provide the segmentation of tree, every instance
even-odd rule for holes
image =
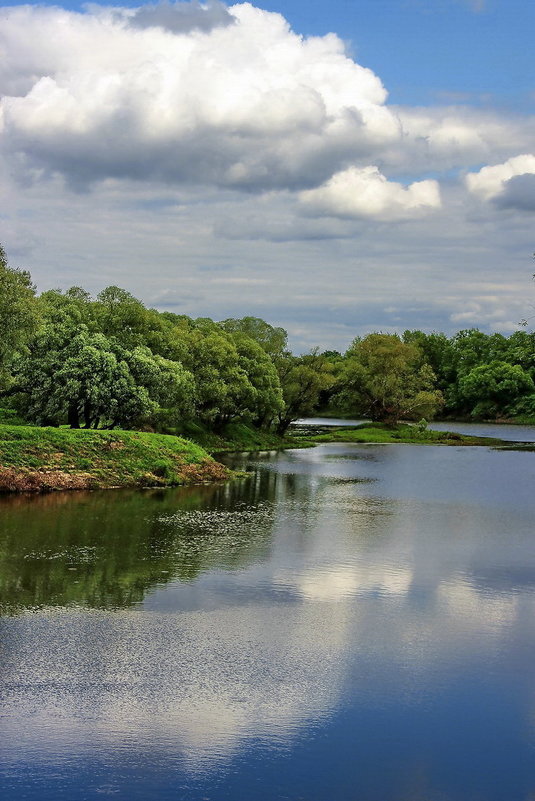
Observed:
[[[317,406],[321,393],[333,387],[334,381],[331,363],[315,350],[309,354],[295,357],[288,351],[277,360],[277,367],[283,395],[284,407],[278,415],[277,432],[282,435],[286,432],[290,424],[301,417],[312,413]]]
[[[250,398],[250,403],[242,411],[242,415],[249,418],[255,426],[268,428],[284,407],[283,396],[278,374],[271,358],[258,342],[245,335],[237,333],[233,337],[238,355],[240,366],[245,373],[254,391]]]
[[[192,373],[185,369],[181,363],[167,359],[152,353],[148,347],[137,347],[131,352],[120,349],[120,356],[127,366],[137,386],[141,386],[146,390],[151,401],[157,404],[157,409],[147,415],[147,422],[151,423],[164,412],[167,420],[178,424],[186,418],[191,417],[194,410],[195,382]],[[119,349],[115,348],[116,354]]]
[[[9,268],[5,252],[0,245],[0,390],[8,388],[10,381],[10,372],[14,358],[19,354],[24,352],[28,343],[36,330],[39,318],[39,313],[35,293],[35,288],[28,272]]]
[[[31,345],[27,356],[18,361],[15,386],[22,396],[21,405],[27,418],[41,425],[58,425],[66,420],[72,428],[111,427],[119,426],[128,428],[142,421],[148,421],[163,408],[172,407],[175,415],[191,413],[194,388],[193,377],[179,364],[154,355],[149,349],[141,346],[129,351],[100,333],[91,333],[83,323],[72,329],[68,317],[62,325],[47,323],[42,326]]]
[[[502,360],[512,364],[520,365],[523,369],[529,372],[533,378],[535,374],[535,332],[515,331],[506,341],[507,345],[505,354]]]
[[[150,327],[148,311],[144,305],[127,291],[116,286],[109,286],[99,293],[95,304],[94,313],[98,326],[98,330],[108,337],[112,337],[125,347],[131,349],[139,345],[146,345]]]
[[[518,365],[512,365],[502,361],[495,360],[489,364],[481,365],[474,368],[459,380],[459,391],[461,398],[471,409],[471,416],[476,417],[495,417],[503,413],[511,406],[520,401],[523,397],[531,395],[535,392],[535,385],[530,375]]]
[[[185,365],[195,376],[195,406],[196,414],[202,422],[218,430],[231,420],[242,415],[243,411],[254,408],[255,391],[242,366],[236,346],[228,334],[219,329],[203,331],[200,327],[183,331],[186,347]]]
[[[285,350],[287,345],[287,333],[282,327],[274,327],[263,320],[259,318],[249,316],[239,319],[230,318],[220,322],[219,324],[223,330],[232,334],[239,334],[243,335],[259,344],[265,352],[273,358],[280,356]]]
[[[404,343],[397,335],[374,333],[361,340],[356,338],[346,355],[346,361],[340,379],[341,389],[340,396],[354,413],[369,417],[373,420],[392,424],[402,419],[432,418],[442,403],[442,393],[435,389],[435,376],[430,366],[424,362],[420,349],[416,345]]]

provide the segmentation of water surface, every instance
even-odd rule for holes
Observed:
[[[313,449],[233,458],[233,464],[251,471],[251,478],[224,486],[165,491],[79,493],[0,500],[0,549],[1,661],[0,784],[5,799],[154,799],[291,801],[531,801],[535,793],[535,581],[534,512],[535,454],[472,448],[332,444]]]
[[[430,429],[455,432],[463,434],[495,438],[511,441],[530,442],[535,442],[535,425],[525,425],[461,422],[448,421],[444,422],[432,421],[428,424]],[[317,417],[313,418],[304,418],[297,421],[294,425],[301,427],[309,427],[313,428],[334,426],[353,427],[369,422],[362,419],[352,419]]]

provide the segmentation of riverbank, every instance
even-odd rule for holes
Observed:
[[[290,436],[283,437],[239,423],[229,424],[222,433],[215,433],[193,422],[187,430],[187,436],[130,431],[73,430],[65,428],[43,428],[26,425],[0,425],[0,492],[44,492],[58,490],[120,488],[133,487],[165,487],[223,481],[231,477],[231,472],[214,458],[218,453],[279,450],[311,447],[320,443],[392,443],[441,445],[486,446],[516,448],[520,446],[497,438],[476,436],[444,431],[420,430],[417,425],[401,424],[394,426],[366,423],[348,428],[344,427],[298,429]]]
[[[309,443],[307,438],[290,435],[280,436],[271,431],[261,430],[240,422],[229,423],[221,432],[214,432],[197,422],[188,422],[181,429],[169,432],[190,439],[198,444],[215,457],[219,453],[250,451],[268,451],[295,448],[309,447],[314,443]]]
[[[303,433],[303,437],[309,442],[318,443],[370,443],[383,444],[396,443],[426,445],[488,446],[499,447],[507,446],[511,447],[512,443],[496,438],[476,436],[444,431],[438,431],[429,429],[421,430],[417,425],[399,424],[394,426],[378,423],[366,423],[349,428],[337,427],[321,432],[317,429],[312,433]]]
[[[228,469],[216,461],[200,445],[183,438],[161,434],[117,430],[109,431],[77,430],[16,425],[0,425],[0,492],[43,492],[55,490],[96,489],[127,487],[165,487],[227,480],[231,474]]]

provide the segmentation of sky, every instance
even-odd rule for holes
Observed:
[[[374,331],[401,332],[408,327],[451,334],[466,327],[511,334],[521,319],[535,317],[535,263],[535,74],[532,41],[535,24],[535,4],[519,0],[264,0],[257,5],[191,1],[147,4],[5,4],[0,7],[0,238],[12,266],[29,269],[40,291],[79,285],[94,293],[116,283],[155,308],[216,319],[254,315],[286,328],[296,353],[315,347],[345,350],[355,336]]]

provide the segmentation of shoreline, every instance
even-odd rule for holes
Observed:
[[[418,430],[417,426],[404,423],[393,426],[365,423],[357,426],[312,426],[309,433],[304,425],[284,437],[243,427],[231,429],[228,436],[212,434],[212,448],[178,435],[116,430],[80,430],[0,425],[0,495],[82,490],[163,488],[224,482],[240,476],[218,460],[218,456],[241,453],[253,453],[308,448],[327,443],[433,445],[437,446],[490,447],[506,450],[535,451],[535,443],[511,441],[430,429]]]
[[[220,482],[232,477],[232,471],[215,460],[206,450],[196,443],[176,436],[132,431],[77,430],[28,426],[0,425],[0,494],[127,488],[167,487]]]
[[[420,431],[415,424],[401,423],[391,426],[380,423],[364,423],[350,427],[336,426],[312,426],[313,433],[308,434],[304,433],[305,425],[300,429],[302,438],[313,444],[330,443],[383,444],[429,445],[444,446],[483,446],[499,448],[512,446],[516,449],[527,449],[522,447],[531,443],[514,442],[492,437],[487,437],[444,431],[439,431],[429,428]]]

